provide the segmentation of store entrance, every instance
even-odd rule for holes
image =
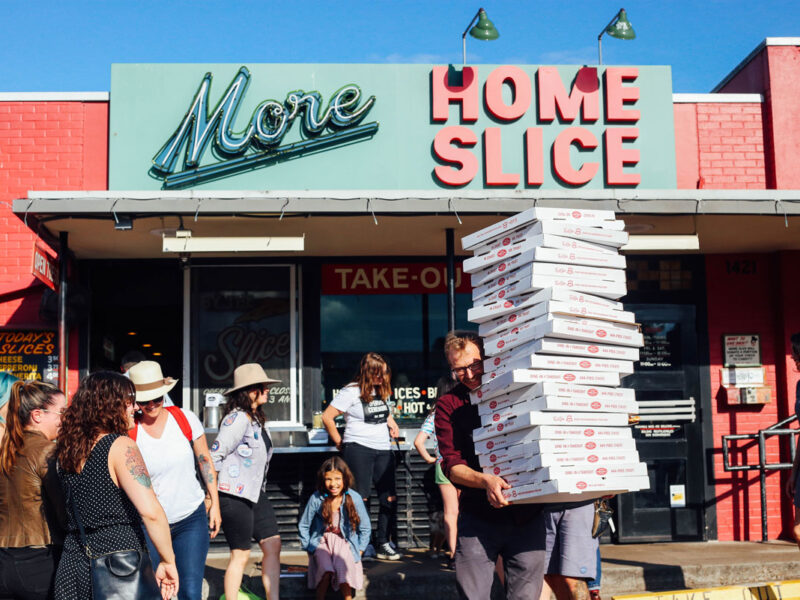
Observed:
[[[641,460],[647,463],[650,482],[650,490],[620,495],[617,499],[617,539],[621,542],[652,542],[702,540],[704,535],[704,470],[702,442],[696,313],[695,305],[663,304],[626,304],[626,310],[634,311],[641,325],[645,340],[634,374],[624,379],[624,386],[635,389],[641,412],[639,424],[633,428]]]

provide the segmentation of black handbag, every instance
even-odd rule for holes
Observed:
[[[130,549],[95,555],[91,552],[77,506],[72,502],[73,513],[78,527],[84,551],[89,559],[92,582],[92,596],[94,600],[161,600],[162,596],[147,550]]]

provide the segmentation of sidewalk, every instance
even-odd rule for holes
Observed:
[[[603,559],[602,597],[607,600],[617,594],[713,587],[727,585],[797,579],[800,572],[800,552],[795,544],[777,541],[768,543],[746,542],[725,542],[613,545],[600,546]],[[456,600],[455,574],[444,569],[444,561],[431,559],[424,550],[409,550],[399,562],[375,561],[365,563],[365,589],[356,596],[372,600],[432,599],[437,600]],[[284,552],[282,556],[281,600],[310,599],[314,595],[307,589],[304,569],[307,564],[306,553]],[[207,560],[204,599],[217,600],[222,593],[222,581],[227,558],[227,553],[214,553]],[[246,572],[246,586],[263,597],[259,571],[253,558]],[[340,597],[330,593],[331,598]]]

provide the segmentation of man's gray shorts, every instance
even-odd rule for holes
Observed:
[[[595,578],[598,540],[592,538],[591,533],[594,516],[594,502],[579,507],[545,512],[546,541],[545,556],[546,574],[591,580]]]

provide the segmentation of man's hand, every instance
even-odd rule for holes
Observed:
[[[489,474],[483,474],[483,486],[486,490],[488,502],[495,508],[499,508],[510,505],[507,499],[503,496],[502,491],[511,487],[505,480],[497,476]]]

